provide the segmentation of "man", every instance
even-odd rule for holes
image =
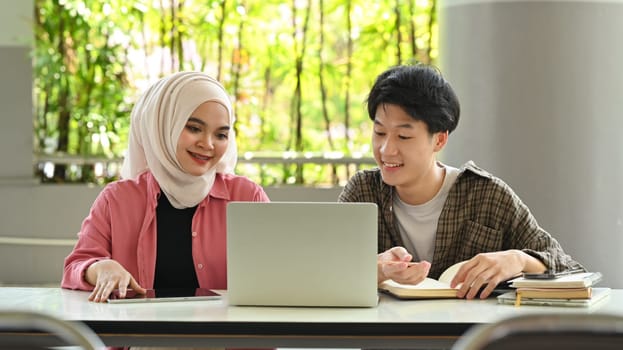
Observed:
[[[374,124],[372,142],[374,157],[379,168],[360,171],[351,178],[340,195],[340,202],[373,202],[379,206],[379,239],[378,282],[393,278],[398,283],[417,284],[427,277],[438,278],[441,272],[457,262],[465,261],[450,284],[454,287],[462,283],[458,293],[460,298],[488,297],[498,284],[523,272],[559,271],[583,267],[564,252],[559,244],[552,236],[539,226],[529,210],[507,184],[478,167],[471,160],[459,169],[439,162],[437,156],[447,143],[449,135],[457,126],[460,112],[459,102],[452,88],[436,69],[425,65],[393,67],[379,75],[370,92],[367,103],[369,116]]]

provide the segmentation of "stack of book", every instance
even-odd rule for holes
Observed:
[[[498,302],[506,304],[523,305],[566,306],[589,306],[606,297],[610,293],[610,288],[597,288],[593,287],[603,278],[600,272],[582,272],[564,275],[550,279],[537,279],[521,277],[512,280],[510,286],[516,290],[498,296]]]

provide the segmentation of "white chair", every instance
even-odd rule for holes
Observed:
[[[89,350],[103,349],[106,347],[96,333],[83,323],[74,321],[67,321],[45,314],[27,311],[0,311],[0,349],[46,349],[51,348],[44,344],[45,340],[35,334],[49,334],[56,338],[60,339],[63,346],[76,346],[82,349]]]
[[[468,330],[453,346],[451,350],[493,350],[502,349],[506,350],[525,349],[531,350],[552,349],[574,350],[579,349],[623,349],[623,316],[599,314],[531,314],[509,318],[494,323],[476,326]]]

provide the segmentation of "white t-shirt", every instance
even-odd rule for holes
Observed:
[[[436,232],[439,218],[450,189],[454,183],[459,173],[459,169],[439,163],[439,165],[445,168],[445,175],[443,183],[437,194],[429,201],[420,205],[410,205],[405,203],[396,195],[393,200],[393,207],[398,223],[399,230],[406,249],[413,255],[415,261],[420,261],[425,260],[432,263],[434,251]]]

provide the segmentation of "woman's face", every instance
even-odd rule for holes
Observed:
[[[195,109],[188,119],[184,127],[178,140],[176,152],[176,157],[185,172],[197,176],[201,176],[217,164],[227,150],[229,133],[230,127],[228,112],[224,106],[217,102],[211,101],[205,102]]]

